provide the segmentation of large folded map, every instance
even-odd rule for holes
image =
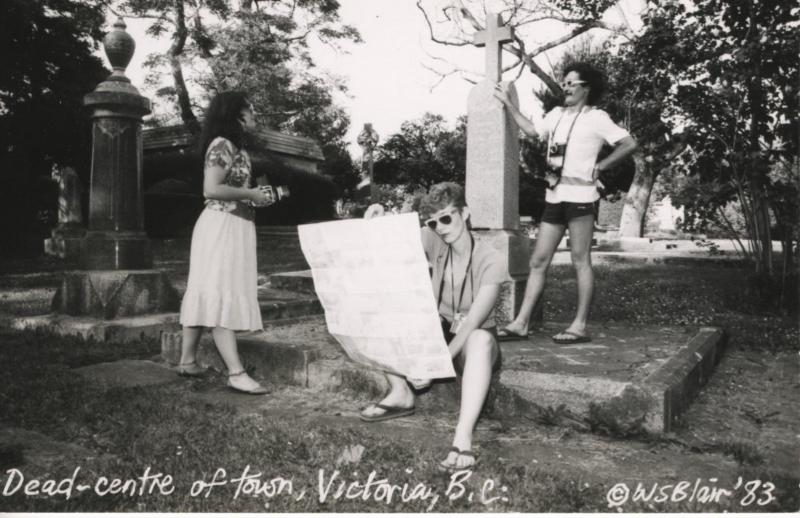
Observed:
[[[315,289],[324,309],[328,330],[338,341],[353,361],[411,378],[426,379],[453,377],[455,373],[440,324],[427,263],[422,246],[418,217],[415,212],[366,220],[357,219],[298,226],[301,248],[311,268]]]

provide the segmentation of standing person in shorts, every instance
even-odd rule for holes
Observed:
[[[599,199],[598,180],[602,173],[630,155],[638,145],[625,129],[614,123],[606,112],[594,106],[603,91],[603,76],[599,70],[587,63],[575,63],[565,68],[565,77],[561,85],[565,95],[564,106],[555,108],[547,114],[541,124],[535,124],[524,116],[511,102],[506,91],[498,83],[494,96],[500,100],[525,134],[530,137],[547,138],[548,187],[545,199],[546,203],[530,264],[531,268],[522,304],[517,317],[498,333],[500,340],[527,337],[530,316],[544,289],[547,270],[566,229],[569,229],[571,256],[577,279],[577,309],[574,319],[566,329],[552,337],[556,343],[577,343],[591,340],[586,329],[592,297],[594,280],[590,254],[595,215],[595,202]],[[613,152],[598,162],[597,157],[604,143],[614,146]]]

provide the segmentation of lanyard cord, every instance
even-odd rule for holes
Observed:
[[[547,150],[547,159],[549,163],[549,161],[552,142],[555,136],[555,133],[562,119],[566,112],[566,110],[562,110],[562,111],[553,130],[549,136]],[[578,113],[577,113],[570,126],[568,132],[565,144],[564,145],[564,164],[566,160],[567,149],[571,136],[574,126],[578,118],[583,112],[583,107]]]
[[[454,313],[454,315],[460,311],[461,304],[463,297],[466,284],[467,276],[469,274],[471,290],[471,297],[474,297],[474,286],[471,266],[473,257],[474,245],[474,239],[470,232],[470,239],[471,243],[470,254],[467,266],[465,270],[464,279],[462,283],[458,303],[456,307],[454,290],[455,290],[452,253],[452,247],[448,246],[448,253],[445,259],[445,265],[449,259],[451,271],[451,303]],[[437,305],[437,310],[441,304],[445,279],[444,271],[440,283]]]

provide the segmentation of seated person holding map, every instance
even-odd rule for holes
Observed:
[[[469,210],[465,203],[464,189],[458,184],[447,182],[434,185],[421,201],[419,212],[427,219],[421,231],[423,247],[432,269],[433,294],[438,303],[438,310],[449,351],[457,371],[462,377],[460,411],[452,446],[441,465],[445,469],[468,469],[477,463],[471,450],[473,432],[488,391],[494,366],[498,363],[499,354],[494,316],[494,307],[500,292],[500,284],[508,279],[507,269],[501,255],[485,243],[476,241],[469,230]],[[386,372],[390,387],[389,393],[380,401],[362,410],[360,418],[367,422],[381,421],[412,414],[415,407],[415,394],[405,378]],[[375,204],[368,208],[365,218],[383,215],[383,206]],[[425,388],[431,381],[409,380],[417,388]]]

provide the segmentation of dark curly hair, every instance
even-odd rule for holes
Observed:
[[[601,97],[605,90],[605,82],[603,74],[599,69],[589,63],[581,62],[576,62],[570,64],[565,67],[563,72],[564,76],[574,71],[578,74],[581,80],[586,82],[590,90],[587,97],[587,105],[594,105]]]
[[[419,213],[424,216],[429,216],[447,207],[451,204],[460,211],[466,206],[464,187],[454,182],[443,182],[434,185],[430,188],[427,194],[422,197],[419,204]]]
[[[244,129],[240,120],[241,111],[251,105],[245,93],[236,91],[218,93],[211,101],[206,111],[202,132],[199,140],[201,156],[205,156],[206,151],[211,142],[217,137],[223,137],[230,141],[238,148],[242,147],[244,139]]]

